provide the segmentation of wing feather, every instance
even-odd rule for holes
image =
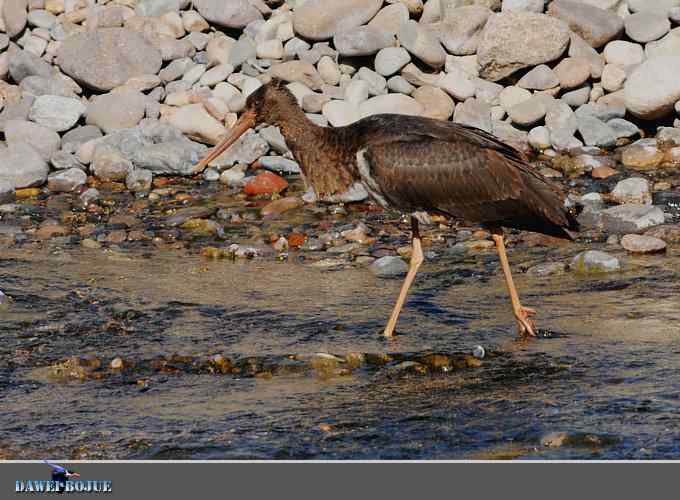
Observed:
[[[564,208],[562,192],[529,166],[521,153],[487,133],[468,127],[457,127],[459,134],[454,134],[449,124],[418,130],[409,129],[399,133],[383,135],[370,143],[359,152],[360,175],[371,191],[386,200],[387,204],[405,211],[425,210],[443,212],[475,222],[501,225],[563,235],[562,228],[574,228],[574,222]]]

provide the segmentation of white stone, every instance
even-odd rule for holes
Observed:
[[[323,116],[327,118],[330,125],[337,127],[345,126],[358,121],[361,117],[358,106],[344,101],[334,100],[325,104],[322,110]]]
[[[341,73],[335,61],[331,57],[327,56],[323,56],[318,62],[317,67],[319,74],[326,84],[336,86],[340,81]]]
[[[610,64],[616,64],[622,66],[630,66],[642,63],[645,58],[644,51],[641,45],[635,43],[619,40],[615,40],[608,43],[605,48],[603,54],[606,62]]]
[[[675,103],[680,99],[680,62],[680,57],[664,56],[653,58],[644,62],[629,76],[625,84],[624,91],[625,105],[629,112],[638,117],[649,120],[659,118],[669,114],[673,111]]]
[[[86,110],[86,106],[78,99],[66,97],[48,95],[44,95],[36,98],[29,113],[29,119],[46,127],[59,132],[68,130],[74,126]]]
[[[423,106],[411,97],[399,94],[389,94],[374,97],[362,103],[359,107],[360,114],[362,118],[376,114],[389,113],[394,113],[408,115],[421,115],[424,111]]]
[[[407,50],[401,47],[388,47],[382,49],[377,53],[374,64],[376,72],[386,77],[396,74],[398,71],[411,62],[411,57]]]
[[[193,104],[177,108],[166,106],[161,106],[161,120],[169,123],[173,125],[189,137],[198,141],[214,145],[220,142],[226,136],[227,132],[226,128],[217,120],[211,116],[201,104]]]
[[[510,86],[501,91],[499,98],[499,102],[500,104],[506,112],[514,106],[530,99],[532,95],[529,91],[520,87]]]

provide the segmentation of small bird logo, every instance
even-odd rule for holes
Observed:
[[[76,479],[80,478],[80,474],[74,471],[69,470],[61,465],[51,463],[45,460],[42,461],[48,465],[52,468],[52,481],[58,484],[58,490],[60,493],[64,491],[66,487],[66,481],[72,479]]]

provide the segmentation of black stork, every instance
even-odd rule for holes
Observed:
[[[244,111],[226,139],[214,148],[197,166],[200,171],[226,150],[249,129],[263,123],[278,126],[300,167],[306,184],[311,185],[320,199],[346,192],[358,183],[382,206],[410,214],[413,249],[409,269],[397,301],[383,334],[391,338],[410,287],[424,259],[416,212],[428,212],[480,223],[490,230],[497,249],[520,335],[536,336],[535,327],[530,317],[537,311],[521,305],[513,280],[504,243],[502,227],[536,232],[564,239],[573,239],[572,231],[579,230],[574,218],[564,207],[564,196],[558,188],[529,166],[523,154],[487,132],[471,127],[439,120],[395,114],[372,115],[345,127],[332,128],[318,126],[309,120],[283,81],[272,79],[249,96]]]

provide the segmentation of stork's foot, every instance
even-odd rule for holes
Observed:
[[[520,336],[525,337],[536,337],[536,328],[534,323],[529,317],[536,315],[536,310],[531,308],[525,307],[520,306],[514,313],[516,320],[518,324],[518,328]]]

